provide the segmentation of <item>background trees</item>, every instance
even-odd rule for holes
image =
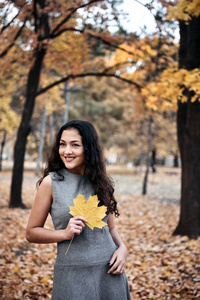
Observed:
[[[178,151],[176,143],[175,116],[177,111],[178,142],[182,163],[181,217],[175,233],[196,237],[200,232],[200,204],[198,183],[200,178],[199,151],[200,140],[199,107],[199,77],[200,51],[199,20],[200,8],[197,0],[180,0],[178,4],[163,0],[151,2],[145,5],[155,17],[157,30],[154,34],[140,37],[133,33],[129,34],[119,26],[119,31],[113,34],[109,32],[110,21],[119,23],[116,1],[103,1],[97,0],[68,2],[58,1],[5,1],[1,4],[0,61],[2,84],[0,88],[0,94],[3,100],[1,124],[2,142],[5,135],[4,129],[10,128],[9,134],[13,133],[15,127],[19,125],[20,113],[22,117],[18,131],[14,154],[14,167],[13,171],[10,206],[23,206],[21,195],[23,164],[27,140],[29,135],[28,151],[32,156],[39,147],[41,114],[44,109],[47,113],[45,142],[50,143],[55,128],[60,126],[65,118],[85,118],[95,123],[105,149],[118,154],[119,162],[138,164],[155,148],[159,157],[163,158],[166,154],[171,153],[176,156]],[[180,45],[173,39],[174,19],[179,21],[180,33]],[[147,143],[148,124],[151,118],[151,142]],[[10,120],[8,126],[5,120]],[[131,89],[128,83],[132,84]]]
[[[69,78],[75,78],[82,72],[90,70],[99,73],[99,67],[103,64],[96,65],[87,60],[88,50],[92,45],[92,41],[86,41],[85,36],[102,40],[105,44],[112,45],[116,39],[110,37],[109,33],[105,30],[102,35],[100,26],[94,30],[90,24],[91,14],[94,11],[94,17],[91,21],[103,21],[102,13],[99,12],[106,9],[110,2],[103,3],[97,0],[83,1],[73,3],[60,1],[35,1],[30,2],[22,1],[13,3],[9,1],[4,3],[2,12],[3,16],[2,31],[4,40],[7,36],[8,45],[5,44],[0,57],[4,57],[12,47],[15,53],[15,47],[19,47],[22,61],[26,55],[30,64],[27,70],[27,78],[24,99],[24,105],[21,122],[18,131],[14,151],[14,163],[11,190],[11,194],[10,207],[23,207],[21,196],[21,191],[23,175],[23,164],[26,146],[27,138],[31,130],[31,121],[35,103],[35,99],[38,94],[48,90],[52,86],[65,81]],[[38,90],[39,86],[45,86],[40,74],[48,70],[56,77],[63,78],[60,80],[54,80],[47,88]],[[85,18],[78,14],[77,11],[85,8]],[[12,10],[17,13],[9,23],[9,16]],[[96,12],[93,5],[98,5]],[[54,64],[52,68],[51,64],[52,59]],[[10,56],[11,61],[14,58]],[[51,70],[47,67],[51,66]],[[85,76],[84,72],[81,76]],[[81,46],[82,51],[79,50]],[[114,4],[113,2],[111,8]]]

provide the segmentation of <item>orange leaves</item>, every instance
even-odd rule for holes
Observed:
[[[0,298],[8,300],[15,299],[36,299],[41,300],[45,298],[50,299],[50,297],[52,286],[53,265],[55,260],[55,245],[30,245],[25,239],[25,230],[30,210],[26,210],[2,208],[1,211],[1,229],[3,234],[1,238],[2,242],[2,246],[0,254],[1,257],[0,262],[1,283],[0,290]]]
[[[174,62],[176,55],[178,46],[174,43],[174,44],[165,37],[161,39],[157,37],[152,38],[146,37],[143,39],[136,39],[131,45],[123,44],[121,46],[124,50],[117,50],[113,59],[117,64],[127,64],[120,68],[119,68],[125,78],[139,82],[143,86],[142,93],[137,97],[141,97],[144,100],[147,107],[155,111],[161,111],[176,110],[177,106],[177,97],[183,94],[179,82],[177,85],[177,80],[180,80],[178,76],[174,78],[175,73],[174,70],[176,62]]]
[[[186,237],[172,236],[172,232],[177,224],[179,212],[179,205],[171,201],[178,202],[178,195],[180,175],[176,168],[176,175],[169,175],[170,169],[161,169],[154,175],[150,174],[149,187],[149,196],[139,196],[141,179],[138,175],[123,176],[117,175],[116,189],[118,193],[117,197],[121,215],[115,219],[116,226],[129,251],[126,273],[128,278],[132,299],[137,300],[148,300],[155,299],[159,300],[178,299],[200,299],[200,263],[199,259],[200,247],[200,240],[190,240]],[[30,244],[25,240],[25,230],[30,210],[12,209],[7,209],[9,194],[10,173],[1,171],[0,176],[1,181],[0,190],[1,209],[0,214],[2,246],[0,250],[0,269],[1,277],[0,296],[1,300],[26,299],[35,299],[39,300],[50,299],[51,295],[53,278],[53,268],[56,252],[56,245],[52,244],[48,245]],[[23,193],[24,204],[31,206],[36,180],[32,174],[26,172]],[[51,226],[50,218],[45,226]]]
[[[177,223],[179,208],[177,204],[163,202],[155,197],[151,198],[131,195],[120,196],[120,205],[123,204],[120,210],[122,218],[121,217],[115,221],[124,241],[128,247],[129,253],[126,273],[128,277],[132,299],[136,300],[141,299],[198,299],[200,295],[199,281],[200,277],[199,275],[200,265],[199,260],[200,240],[194,241],[185,237],[171,236],[172,233]],[[158,185],[157,178],[155,178],[154,183],[155,187]],[[170,180],[176,182],[176,178],[174,177]],[[160,181],[167,178],[160,177]],[[129,211],[126,210],[129,206]]]
[[[83,72],[84,68],[83,62],[88,61],[89,55],[89,47],[83,35],[74,32],[69,31],[69,32],[64,33],[55,40],[52,41],[48,48],[48,52],[45,58],[45,71],[47,78],[49,75],[49,73],[53,66],[54,70],[59,74],[65,75],[67,69],[67,73],[78,73]]]

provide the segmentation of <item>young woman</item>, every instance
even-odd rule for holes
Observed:
[[[74,120],[63,125],[58,132],[47,163],[47,167],[44,171],[43,177],[39,181],[39,186],[28,223],[26,235],[28,241],[32,243],[57,243],[57,257],[54,269],[54,274],[52,300],[130,300],[130,295],[128,285],[125,273],[127,254],[127,249],[114,226],[114,214],[118,217],[117,203],[113,195],[114,189],[111,181],[106,174],[105,166],[97,134],[92,124],[86,121]],[[95,227],[92,231],[86,224],[87,220],[81,216],[72,217],[69,213],[69,207],[74,205],[73,201],[79,193],[84,196],[86,200],[92,195],[97,195],[99,200],[99,205],[105,205],[107,208],[107,216],[102,220],[108,224],[101,229]],[[51,230],[44,227],[48,213],[50,213],[54,224],[55,230]],[[74,238],[66,256],[65,253],[72,238]]]

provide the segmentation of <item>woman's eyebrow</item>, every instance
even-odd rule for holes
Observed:
[[[80,140],[79,140],[72,140],[71,143],[78,142],[82,143],[81,142]],[[60,142],[62,142],[66,143],[66,141],[61,139]]]

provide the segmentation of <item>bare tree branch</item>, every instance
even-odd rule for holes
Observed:
[[[15,42],[21,34],[22,31],[26,23],[26,19],[21,27],[20,27],[13,40],[6,48],[6,49],[1,52],[3,53],[0,53],[0,58],[4,57],[13,46],[14,46]]]
[[[117,68],[122,66],[126,66],[131,65],[131,62],[123,61],[125,62],[121,62],[109,67],[105,69],[104,68],[104,72],[106,72],[106,73],[116,69]]]
[[[101,2],[104,0],[92,0],[86,3],[81,5],[74,8],[69,9],[70,11],[69,15],[64,18],[52,31],[51,36],[52,39],[53,37],[62,25],[66,23],[71,17],[78,9],[86,7],[94,3]]]
[[[59,31],[55,34],[51,35],[53,34],[50,34],[50,38],[53,39],[57,37],[63,33],[69,31],[73,31],[79,33],[83,33],[85,29],[86,28],[82,29],[77,29],[73,27],[69,27],[65,28]]]
[[[36,96],[40,95],[44,93],[55,86],[59,85],[59,84],[64,82],[70,79],[74,79],[78,78],[89,77],[93,76],[98,77],[112,77],[130,84],[135,86],[139,91],[143,88],[143,86],[133,81],[119,76],[114,73],[107,73],[104,71],[102,72],[92,72],[76,74],[70,74],[65,77],[62,78],[47,86],[41,89],[37,92]]]
[[[13,18],[9,23],[3,26],[0,33],[4,33],[2,32],[5,31],[12,23],[19,15],[21,11],[21,9]]]
[[[95,39],[101,40],[102,42],[103,43],[115,49],[118,49],[128,54],[133,55],[134,55],[134,53],[123,48],[117,45],[115,45],[111,42],[110,42],[100,35],[94,33],[88,32],[90,31],[85,31],[85,27],[84,29],[77,29],[73,27],[68,27],[61,30],[52,36],[52,35],[49,36],[53,39],[65,32],[69,31],[73,31],[79,33],[83,33],[87,36],[91,37]]]
[[[133,55],[134,53],[123,48],[117,45],[115,45],[111,42],[107,40],[107,39],[102,36],[98,34],[92,33],[91,31],[89,32],[85,32],[86,35],[102,41],[105,44],[113,48],[121,50],[127,53],[128,54]]]
[[[12,19],[10,22],[2,27],[0,34],[4,32],[13,22],[19,15],[21,12],[23,8],[26,4],[25,2],[21,7],[21,8],[18,12]]]
[[[36,0],[34,0],[33,5],[33,11],[34,25],[34,30],[36,34],[38,29],[37,26],[38,28],[37,21],[37,8],[36,3],[37,5]]]

